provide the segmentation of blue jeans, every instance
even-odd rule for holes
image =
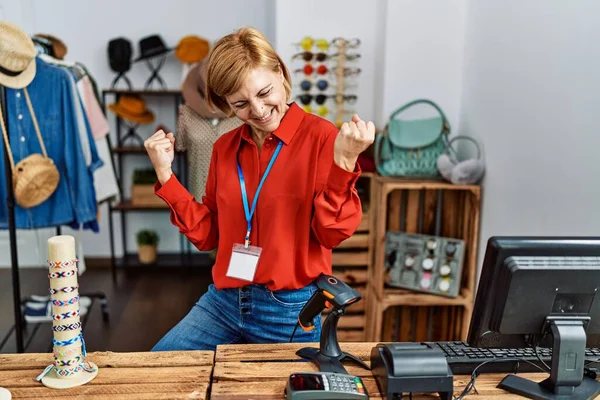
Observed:
[[[316,285],[312,284],[298,290],[287,290],[271,291],[264,285],[252,284],[241,288],[217,290],[212,283],[207,292],[203,294],[188,314],[155,345],[152,351],[189,350],[215,350],[217,345],[239,343],[285,343],[289,341],[297,322],[300,311],[316,290]],[[314,320],[315,328],[307,333],[299,326],[294,336],[294,342],[319,342],[321,327],[321,315],[317,315]]]

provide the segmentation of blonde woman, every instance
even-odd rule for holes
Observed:
[[[236,115],[244,124],[220,137],[214,144],[205,195],[199,203],[178,181],[171,168],[174,155],[174,137],[172,133],[157,132],[144,143],[158,177],[156,192],[170,207],[171,222],[200,250],[219,249],[212,272],[214,282],[187,315],[154,346],[153,351],[206,349],[214,350],[218,344],[237,343],[269,343],[288,342],[297,323],[300,310],[316,289],[313,282],[319,275],[332,273],[331,249],[354,233],[362,217],[361,204],[354,185],[360,173],[356,158],[374,141],[374,123],[361,121],[357,114],[338,131],[331,122],[303,111],[296,103],[291,102],[291,81],[288,69],[264,36],[254,28],[243,28],[220,39],[215,45],[208,62],[207,97],[209,105],[229,116]],[[314,322],[316,328],[310,331],[298,330],[294,341],[310,342],[319,341],[321,325],[319,315]]]

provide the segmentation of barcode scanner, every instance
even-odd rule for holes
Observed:
[[[296,355],[314,361],[322,372],[347,373],[341,361],[347,359],[354,361],[368,370],[370,369],[367,365],[355,356],[342,352],[337,337],[337,326],[339,318],[345,313],[347,307],[361,299],[360,293],[337,278],[329,275],[321,275],[316,281],[317,290],[307,302],[299,314],[298,323],[306,332],[314,329],[314,320],[317,315],[327,308],[332,310],[323,324],[320,340],[320,349],[307,347],[297,350]]]
[[[299,315],[299,324],[305,331],[309,331],[315,328],[313,322],[317,315],[327,308],[340,309],[344,309],[351,304],[356,302],[361,299],[360,293],[340,280],[332,276],[326,275],[322,275],[316,280],[317,290],[305,305]]]

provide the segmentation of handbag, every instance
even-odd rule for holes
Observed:
[[[374,152],[375,163],[378,171],[382,176],[424,178],[438,178],[437,159],[445,150],[448,136],[450,132],[450,127],[449,123],[440,107],[432,101],[424,99],[419,99],[408,103],[393,112],[382,134],[376,136]],[[433,106],[440,116],[429,118],[405,120],[395,119],[399,114],[416,105],[425,103]]]
[[[24,158],[15,165],[10,145],[4,117],[0,108],[0,119],[2,132],[10,163],[12,174],[12,180],[14,196],[18,205],[24,208],[29,208],[34,207],[42,203],[46,200],[53,194],[57,187],[59,182],[59,172],[54,163],[48,156],[31,103],[27,89],[24,88],[25,97],[32,119],[33,123],[40,145],[43,154],[35,153]]]

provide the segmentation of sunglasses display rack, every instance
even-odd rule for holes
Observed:
[[[356,94],[346,93],[347,89],[355,89],[357,85],[350,81],[361,73],[361,69],[353,64],[362,56],[355,50],[361,44],[359,39],[348,39],[337,37],[332,40],[322,39],[314,39],[310,36],[306,36],[294,45],[302,50],[291,57],[294,62],[300,61],[304,63],[303,68],[294,68],[294,73],[303,73],[303,78],[299,85],[302,92],[296,97],[306,112],[313,113],[330,120],[340,127],[344,120],[348,119],[348,115],[354,114],[356,110],[348,109],[345,106],[355,104],[358,98]],[[334,107],[333,112],[328,105],[329,100],[333,100]]]

